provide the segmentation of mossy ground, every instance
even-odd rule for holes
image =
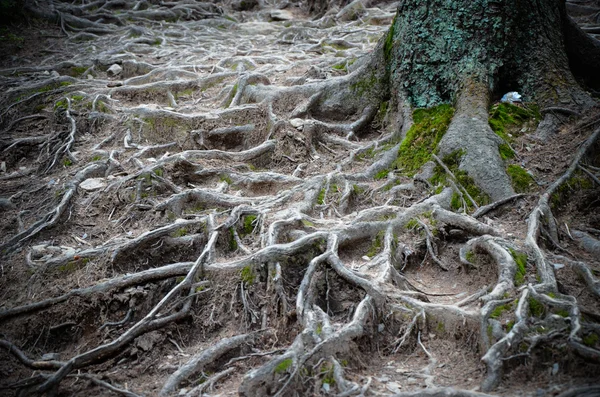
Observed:
[[[515,136],[521,135],[520,131],[524,123],[531,121],[537,124],[541,119],[538,107],[534,104],[528,104],[523,106],[519,106],[507,103],[502,103],[494,105],[490,111],[489,124],[492,130],[506,142],[511,142]]]
[[[532,176],[524,169],[520,165],[512,164],[507,167],[507,173],[511,180],[513,187],[517,193],[522,193],[530,191],[534,186],[535,182]]]

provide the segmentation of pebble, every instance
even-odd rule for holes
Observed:
[[[121,66],[117,64],[113,64],[108,68],[107,73],[110,75],[115,76],[121,73],[123,69],[122,68]]]
[[[106,187],[107,184],[104,178],[89,178],[82,182],[82,183],[78,186],[84,190],[88,191],[92,191],[100,189]]]
[[[401,388],[401,386],[399,383],[395,382],[389,382],[386,384],[386,388],[390,391],[394,393],[399,393]]]

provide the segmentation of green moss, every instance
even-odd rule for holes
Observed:
[[[89,67],[81,66],[79,67],[71,67],[67,73],[68,74],[73,77],[77,77],[83,74],[88,68]]]
[[[315,226],[314,223],[311,222],[307,220],[303,219],[301,220],[302,224],[306,227],[311,227],[311,228]]]
[[[550,200],[552,205],[556,207],[562,204],[563,200],[568,197],[571,192],[584,189],[590,189],[594,187],[594,185],[591,179],[581,171],[577,170],[568,180],[556,189],[555,193],[552,194]]]
[[[487,328],[487,334],[488,338],[490,341],[493,340],[493,329],[492,325],[488,325]]]
[[[236,240],[235,237],[235,232],[234,228],[229,228],[229,235],[230,233],[229,240],[229,247],[230,251],[235,251],[238,249],[238,245]]]
[[[530,120],[538,121],[542,118],[536,105],[531,104],[526,107],[522,107],[506,103],[501,103],[492,107],[490,112],[489,123],[492,130],[506,142],[511,142],[512,138],[507,134],[517,135],[522,124]]]
[[[506,331],[509,332],[511,331],[514,326],[515,323],[514,320],[510,320],[506,325]]]
[[[355,195],[362,195],[360,194],[364,193],[364,189],[357,185],[358,184],[353,184],[352,188]]]
[[[497,318],[501,317],[502,313],[511,309],[513,304],[509,303],[507,304],[506,304],[498,306],[491,312],[490,317],[491,318],[497,319]]]
[[[454,107],[444,104],[428,109],[416,109],[413,113],[413,119],[414,123],[407,133],[399,148],[398,156],[393,165],[396,168],[405,174],[411,176],[427,162],[431,159],[431,154],[435,152],[440,141],[446,131],[454,113]]]
[[[92,157],[92,161],[98,161],[102,159],[102,156],[100,155],[95,155]]]
[[[324,204],[325,196],[325,188],[322,188],[319,192],[318,196],[317,197],[317,204],[321,205]]]
[[[471,263],[475,263],[475,259],[476,257],[473,251],[467,251],[466,255],[466,260]]]
[[[596,333],[590,333],[582,339],[583,342],[586,346],[593,347],[597,344],[600,338],[599,337]]]
[[[387,170],[383,170],[377,173],[376,174],[374,177],[375,180],[379,180],[387,178],[388,175],[390,171],[389,169],[385,169]]]
[[[480,206],[485,205],[490,203],[490,199],[488,195],[481,190],[467,172],[459,169],[460,161],[466,152],[463,150],[457,150],[443,157],[442,161],[453,174],[458,182]],[[434,169],[433,175],[429,181],[435,186],[441,185],[444,186],[449,186],[448,177],[443,167],[438,164]],[[464,205],[458,192],[454,192],[451,199],[451,208],[458,211]],[[466,196],[464,198],[469,211],[474,209],[472,204]]]
[[[60,109],[64,110],[68,109],[68,102],[66,99],[62,99],[58,101],[57,101],[54,106],[54,110],[56,110]]]
[[[341,62],[343,63],[339,63],[332,66],[333,69],[342,71],[347,72],[347,63],[345,62]]]
[[[531,175],[526,172],[523,168],[516,164],[512,164],[507,167],[507,173],[511,179],[512,184],[516,192],[520,193],[529,191],[534,184],[534,180]]]
[[[499,145],[499,152],[502,159],[505,160],[511,159],[515,157],[515,152],[511,149],[510,145],[504,143]]]
[[[162,40],[160,38],[156,38],[152,43],[151,45],[156,46],[160,46],[162,44]]]
[[[252,233],[254,229],[254,223],[257,218],[257,215],[248,215],[244,216],[243,221],[243,228],[242,235],[244,236]]]
[[[180,228],[171,234],[172,237],[182,237],[188,234],[188,230],[185,228]]]
[[[285,372],[292,366],[293,360],[292,361],[291,357],[280,362],[275,368],[274,372],[277,374],[281,374]]]
[[[63,272],[72,272],[78,269],[78,264],[77,260],[72,260],[74,261],[70,261],[63,265],[61,265],[57,267],[58,271]]]
[[[69,167],[73,164],[71,160],[69,158],[65,158],[62,163],[64,167]]]
[[[255,279],[255,275],[253,270],[251,266],[249,265],[242,269],[240,275],[241,279],[246,285],[250,285],[254,284]]]
[[[528,301],[529,303],[529,310],[532,316],[536,317],[540,317],[544,314],[545,310],[545,308],[543,304],[542,304],[534,298],[530,297]]]
[[[317,335],[321,335],[323,327],[324,326],[320,323],[318,323],[316,329],[315,328],[315,332]]]
[[[563,309],[558,309],[560,310],[556,310],[555,313],[556,314],[567,319],[570,315],[568,311]]]
[[[225,182],[230,185],[232,184],[232,180],[231,179],[228,175],[224,174],[223,174],[221,175],[220,176],[220,181],[221,181]]]
[[[160,177],[162,177],[164,174],[164,170],[161,168],[157,168],[153,170],[154,174]]]
[[[394,18],[386,36],[384,44],[384,57],[386,65],[390,66],[391,64],[392,55],[395,32],[396,21],[397,17]]]
[[[368,256],[371,258],[375,256],[382,249],[385,236],[385,232],[381,230],[375,237],[373,241],[371,246],[366,254]]]
[[[523,253],[509,248],[509,251],[515,262],[517,266],[517,270],[515,274],[515,282],[517,286],[521,285],[525,282],[526,270],[527,261],[528,257],[526,253]]]
[[[406,223],[405,228],[411,230],[419,227],[420,226],[417,219],[413,218]]]
[[[436,329],[439,333],[444,333],[445,331],[445,327],[443,322],[441,321],[440,320],[437,324]]]

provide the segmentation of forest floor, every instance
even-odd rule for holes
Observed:
[[[306,326],[296,299],[300,290],[314,294],[316,334],[334,335],[352,321],[366,293],[342,275],[351,273],[375,283],[391,232],[370,230],[338,247],[343,271],[333,265],[317,269],[309,288],[301,289],[308,263],[337,244],[324,231],[339,230],[360,235],[361,221],[385,222],[405,210],[409,214],[401,232],[394,230],[393,239],[402,243],[395,264],[403,279],[433,305],[464,308],[462,325],[411,312],[407,322],[397,311],[382,314],[373,334],[363,335],[336,349],[337,361],[326,354],[299,377],[312,385],[291,387],[286,394],[327,395],[340,380],[334,372],[335,362],[342,364],[344,379],[361,387],[366,395],[385,395],[439,386],[478,391],[487,371],[482,359],[479,322],[469,317],[482,306],[475,298],[462,306],[462,301],[495,286],[499,269],[489,255],[475,250],[468,266],[460,261],[459,250],[470,237],[454,226],[437,229],[429,202],[436,188],[395,171],[364,181],[345,177],[364,172],[392,146],[384,120],[378,118],[358,137],[336,136],[315,140],[304,128],[309,116],[294,117],[305,98],[280,96],[270,106],[243,96],[244,83],[290,87],[339,78],[351,73],[374,48],[393,20],[395,5],[365,10],[359,18],[340,15],[314,21],[298,7],[229,13],[224,17],[170,21],[131,16],[113,32],[98,34],[71,31],[39,19],[0,28],[0,112],[0,243],[4,251],[0,266],[0,336],[35,360],[58,363],[116,341],[136,326],[202,260],[202,278],[193,280],[192,294],[172,303],[155,322],[177,309],[185,315],[159,327],[147,327],[113,353],[65,376],[58,395],[114,395],[105,385],[95,383],[91,377],[143,396],[157,396],[173,373],[195,355],[241,333],[251,335],[244,342],[215,357],[176,385],[179,394],[204,392],[213,395],[237,395],[245,375],[284,353]],[[535,137],[536,117],[507,126],[515,156],[507,161],[529,171],[521,197],[478,218],[523,252],[528,231],[527,219],[537,205],[539,195],[568,169],[577,151],[599,125],[600,114],[589,114],[564,126],[555,138],[545,142]],[[553,208],[560,230],[560,247],[544,242],[550,251],[571,259],[553,261],[559,292],[575,297],[583,318],[600,320],[600,299],[569,263],[584,261],[596,277],[600,272],[600,258],[585,250],[572,229],[597,235],[600,226],[600,186],[581,172],[565,185]],[[600,367],[556,344],[529,351],[532,334],[520,354],[506,360],[502,380],[492,394],[511,396],[553,396],[577,386],[600,383]],[[4,348],[0,350],[0,395],[17,395],[11,385],[45,371],[29,367]],[[178,268],[132,283],[88,293],[84,288],[171,264]],[[494,314],[500,330],[486,328],[490,340],[499,340],[514,324],[512,309]],[[76,288],[83,291],[46,307],[4,317],[8,309],[63,296]],[[444,270],[429,255],[423,225],[434,231],[437,257],[448,270]],[[537,283],[530,256],[521,285]],[[586,345],[599,349],[598,334],[585,327]],[[509,307],[525,287],[504,295]],[[600,159],[594,158],[585,169],[597,174]],[[285,359],[275,366],[278,376],[288,371]],[[331,126],[357,120],[316,120]],[[283,255],[268,249],[281,246]],[[543,336],[543,324],[534,331]]]

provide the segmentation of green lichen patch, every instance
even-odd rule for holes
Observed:
[[[507,103],[500,103],[492,107],[489,118],[489,124],[492,130],[505,141],[509,142],[513,141],[513,137],[518,136],[524,123],[531,121],[537,124],[541,118],[538,108],[535,104],[529,104],[526,106],[519,106]]]
[[[531,190],[535,184],[533,177],[524,169],[518,165],[512,164],[507,167],[507,173],[511,179],[512,185],[516,192],[520,193],[527,192]]]
[[[400,146],[398,156],[392,167],[399,169],[402,173],[412,177],[425,163],[431,159],[431,154],[435,152],[440,141],[447,130],[454,113],[454,107],[444,104],[428,109],[416,109],[413,113],[413,126],[410,128]]]

